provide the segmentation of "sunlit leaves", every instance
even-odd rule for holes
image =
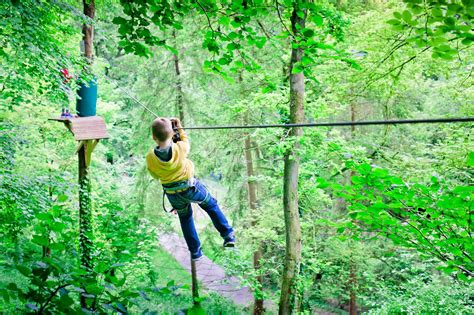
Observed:
[[[319,179],[319,188],[332,188],[337,195],[345,199],[350,205],[349,216],[358,222],[360,230],[375,232],[390,238],[396,244],[415,249],[426,255],[435,256],[454,271],[472,276],[474,271],[472,267],[472,260],[474,249],[470,238],[473,232],[470,222],[472,208],[474,204],[474,188],[470,186],[464,186],[450,187],[441,180],[433,176],[430,183],[409,183],[396,176],[391,175],[387,170],[375,167],[368,164],[360,164],[354,169],[358,172],[351,177],[351,185],[342,186]]]
[[[414,44],[418,47],[433,47],[432,57],[450,60],[456,55],[463,45],[470,45],[474,39],[474,35],[472,32],[472,23],[474,14],[474,5],[473,1],[433,1],[425,2],[408,0],[404,0],[407,8],[402,11],[394,12],[394,18],[387,21],[396,31],[408,31],[406,41]]]
[[[311,77],[311,67],[317,64],[316,59],[339,59],[343,61],[347,61],[347,56],[342,56],[328,43],[322,44],[328,39],[339,41],[343,39],[345,26],[349,23],[338,11],[309,2],[282,1],[275,7],[262,5],[257,2],[208,2],[202,1],[160,2],[158,10],[153,3],[150,8],[146,2],[136,1],[123,1],[123,10],[126,16],[116,18],[112,21],[119,26],[118,32],[121,38],[120,44],[127,53],[132,53],[142,56],[150,56],[149,46],[166,45],[167,39],[166,30],[180,30],[183,26],[185,13],[192,12],[200,16],[200,23],[205,27],[202,38],[202,48],[209,52],[209,57],[204,66],[204,70],[220,74],[225,77],[230,78],[226,72],[249,71],[257,71],[260,67],[249,52],[254,48],[261,49],[267,44],[271,35],[264,30],[259,19],[269,15],[286,17],[297,7],[296,14],[302,18],[307,19],[307,27],[303,28],[298,25],[293,32],[288,29],[289,20],[282,21],[281,29],[279,34],[273,34],[275,39],[291,39],[292,44],[301,48],[309,59],[294,68],[294,72],[302,72]],[[153,29],[148,26],[150,21],[161,30],[161,34],[155,31],[145,32],[144,29]],[[319,53],[325,49],[333,50],[331,54]],[[145,13],[150,11],[154,14],[150,16]],[[355,63],[348,62],[351,66]]]
[[[84,65],[79,55],[79,49],[75,50],[68,49],[65,44],[70,40],[72,34],[80,34],[80,28],[76,28],[72,23],[64,23],[63,19],[77,19],[70,9],[57,2],[51,1],[0,1],[0,57],[3,68],[0,72],[0,77],[3,87],[0,97],[10,103],[16,104],[21,103],[25,96],[36,95],[44,95],[50,99],[55,100],[64,98],[64,92],[61,88],[64,84],[60,70],[66,68],[72,73]],[[38,80],[42,83],[38,88]]]

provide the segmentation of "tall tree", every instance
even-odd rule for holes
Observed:
[[[255,176],[254,161],[252,153],[252,148],[250,135],[246,134],[244,142],[244,148],[246,164],[247,178],[248,195],[249,207],[254,214],[258,209],[257,188],[257,184],[253,178]],[[262,248],[261,244],[257,244],[257,247],[253,254],[253,262],[254,268],[259,274],[260,266],[260,261],[262,257]],[[254,308],[253,313],[254,315],[263,314],[264,310],[263,299],[260,294],[255,296],[254,301]],[[259,291],[263,289],[263,276],[258,274],[256,281],[259,287]],[[253,219],[251,223],[254,227],[257,221]]]
[[[184,111],[185,113],[184,106],[184,95],[182,87],[182,80],[181,76],[180,63],[178,51],[175,51],[177,52],[173,54],[173,58],[176,78],[175,80],[176,82],[176,111],[180,120],[184,125],[185,116]],[[175,47],[177,47],[176,36],[176,32],[177,31],[173,30],[173,35],[174,43]]]
[[[260,69],[258,65],[245,50],[251,47],[263,48],[268,37],[258,35],[261,25],[258,20],[258,16],[271,14],[279,19],[282,30],[280,38],[288,39],[291,45],[290,76],[290,108],[289,123],[301,123],[304,119],[304,110],[305,74],[311,74],[311,67],[318,63],[317,58],[342,59],[348,63],[353,64],[348,58],[339,58],[337,49],[325,42],[329,34],[337,39],[341,39],[343,20],[337,12],[326,9],[307,0],[293,0],[280,3],[276,1],[274,6],[262,6],[260,2],[245,1],[228,3],[224,1],[214,2],[184,1],[178,5],[166,1],[159,7],[152,6],[153,18],[148,18],[141,13],[149,9],[147,5],[139,1],[131,1],[135,5],[125,4],[124,8],[127,18],[115,18],[113,23],[120,24],[119,31],[123,40],[121,44],[126,51],[145,56],[149,54],[148,45],[165,45],[163,39],[147,30],[142,30],[152,22],[163,29],[169,28],[182,29],[182,16],[191,11],[201,15],[207,27],[203,40],[203,46],[212,54],[211,59],[204,62],[204,69],[229,77],[225,67],[228,66],[231,72]],[[285,220],[286,236],[286,250],[282,281],[280,305],[280,314],[288,314],[298,309],[298,301],[296,291],[296,282],[299,272],[301,257],[301,232],[298,203],[299,147],[299,139],[302,134],[302,128],[292,128],[288,131],[289,145],[284,153],[283,208]],[[321,38],[316,38],[316,33],[313,29],[305,27],[308,11],[312,13],[311,20],[315,26],[321,27]],[[288,21],[291,26],[291,31],[287,27]],[[323,25],[326,18],[328,25]]]
[[[292,145],[285,151],[284,162],[283,199],[285,223],[286,241],[286,249],[280,300],[279,314],[289,314],[293,311],[298,308],[298,302],[296,286],[296,282],[299,271],[301,259],[301,230],[298,203],[298,186],[299,164],[298,150],[299,148],[299,138],[302,134],[302,128],[290,128],[288,135],[291,137]],[[292,44],[290,66],[290,123],[302,123],[304,119],[304,95],[305,91],[304,72],[294,72],[295,66],[302,61],[303,54],[303,50],[301,46]],[[291,27],[293,34],[297,34],[299,30],[304,29],[307,14],[306,9],[302,9],[298,3],[294,3],[291,18]]]
[[[93,145],[91,140],[81,141],[81,146],[78,152],[79,182],[79,228],[81,265],[89,272],[93,269],[92,254],[92,217],[91,194],[91,189],[89,173],[89,165],[87,157],[87,151],[93,149],[88,147]],[[94,19],[95,13],[95,0],[83,0],[83,13],[91,20],[83,24],[82,32],[83,34],[84,56],[89,64],[93,63],[93,26],[90,22]],[[81,295],[81,307],[87,308],[86,296]]]

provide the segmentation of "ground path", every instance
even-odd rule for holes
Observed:
[[[222,296],[231,300],[234,304],[247,307],[253,304],[253,295],[251,291],[248,287],[242,286],[240,280],[233,276],[226,275],[225,270],[205,256],[196,263],[197,271],[197,277],[201,285],[208,290],[214,291]],[[191,268],[190,255],[184,239],[176,234],[171,233],[169,234],[162,234],[158,236],[159,243],[163,249],[173,256],[182,267],[191,274]],[[225,195],[227,194],[227,189],[215,181],[204,181],[210,192],[218,201],[222,208]],[[198,231],[203,230],[207,224],[212,224],[209,218],[205,212],[194,203],[193,208],[195,224]],[[267,314],[277,313],[277,307],[273,301],[266,299],[264,303]],[[320,309],[314,309],[312,314],[319,315],[335,315],[335,313]],[[179,222],[176,217],[175,224],[175,230],[179,230]],[[227,214],[226,209],[222,210]]]
[[[251,291],[248,287],[242,287],[239,280],[235,277],[226,275],[224,269],[213,262],[204,255],[200,260],[196,262],[197,278],[204,287],[218,293],[222,296],[232,300],[235,305],[248,306],[253,302],[253,295]],[[161,247],[173,256],[184,269],[191,273],[191,265],[189,252],[184,239],[175,234],[163,234],[158,237]]]

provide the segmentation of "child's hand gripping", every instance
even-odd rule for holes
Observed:
[[[170,118],[171,124],[172,124],[172,128],[174,132],[173,138],[172,138],[174,143],[181,141],[180,132],[180,128],[182,128],[182,126],[181,121],[177,118]]]

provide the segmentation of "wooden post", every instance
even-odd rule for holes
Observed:
[[[193,301],[194,305],[198,305],[200,304],[199,297],[199,291],[197,277],[197,273],[196,262],[191,259],[191,265],[192,285],[192,293]]]
[[[91,191],[88,167],[90,163],[90,155],[93,149],[92,141],[86,140],[82,145],[78,151],[79,185],[79,227],[80,259],[81,265],[87,272],[91,271],[93,267],[92,258],[92,220],[91,197],[90,195]],[[82,28],[84,49],[84,56],[90,65],[93,61],[93,41],[94,29],[92,24],[84,23]],[[93,21],[95,14],[95,0],[83,0],[83,13]],[[87,309],[86,298],[81,294],[80,302],[82,308]]]
[[[88,144],[86,141],[80,148],[78,152],[79,182],[79,227],[80,259],[81,265],[86,271],[90,271],[92,268],[92,259],[91,255],[92,251],[92,219],[91,202],[90,191],[91,193],[90,180],[88,176],[87,154]],[[81,294],[81,307],[87,309],[86,298]]]

